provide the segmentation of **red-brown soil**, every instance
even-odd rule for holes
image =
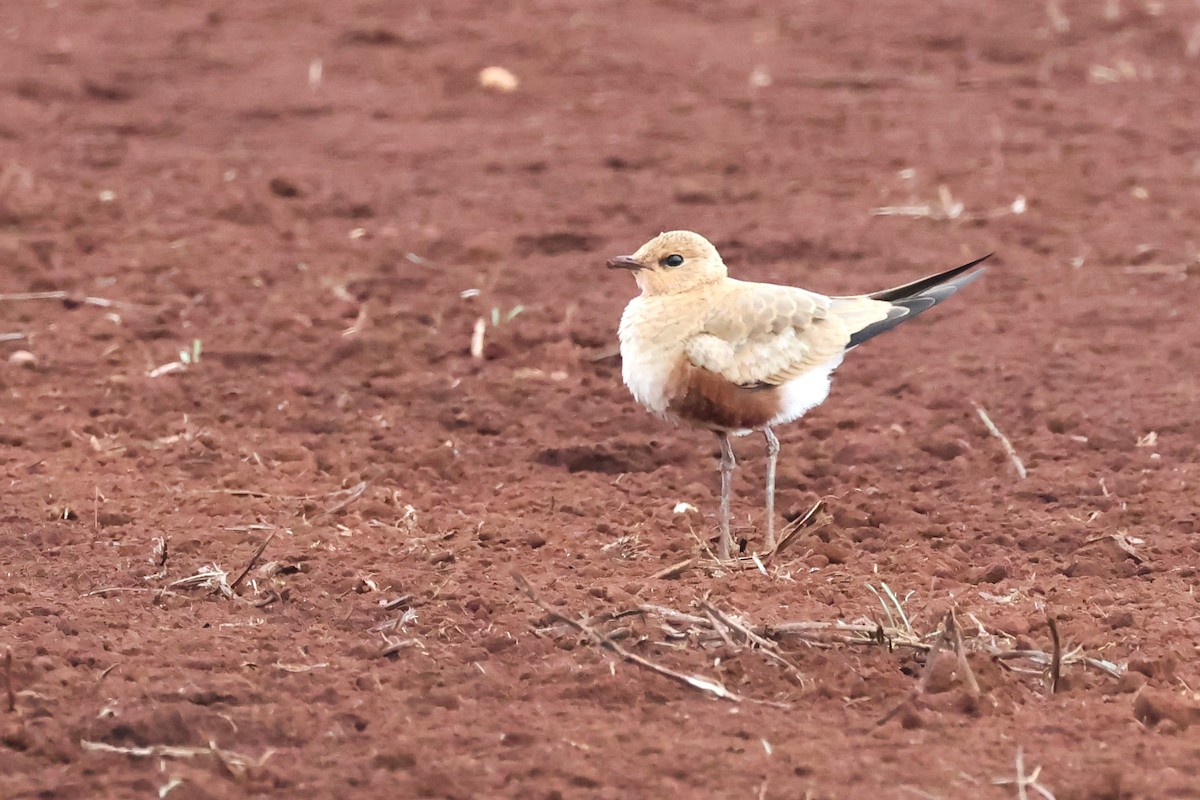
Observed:
[[[1017,755],[1057,799],[1200,797],[1198,533],[1200,190],[1200,7],[1172,2],[927,3],[613,2],[46,2],[0,5],[0,570],[0,648],[11,652],[12,712],[0,651],[0,797],[1014,798]],[[672,580],[653,577],[714,534],[717,479],[712,435],[668,428],[629,399],[610,348],[633,282],[602,263],[675,226],[698,230],[717,242],[735,275],[842,293],[878,289],[997,250],[990,273],[948,304],[852,353],[829,401],[783,435],[779,508],[793,517],[826,496],[829,515],[762,572],[695,568]],[[735,639],[669,638],[658,616],[626,617],[620,646],[657,664],[717,681],[746,700],[726,701],[613,656],[555,622],[516,587],[522,574],[543,602],[574,617],[659,605],[702,616],[701,601],[752,623],[888,621],[872,588],[892,587],[922,636],[955,606],[982,694],[975,698],[952,662],[934,666],[925,693],[880,725],[919,686],[924,659],[907,647],[781,645],[797,672]],[[1120,679],[1068,659],[1057,695],[1030,661],[995,662],[984,645],[1051,651],[1050,617],[1068,648],[1128,669]],[[764,460],[756,437],[739,441],[735,505],[740,533],[758,542]],[[231,597],[180,581],[213,564],[235,578],[272,536]],[[941,185],[964,210],[955,218],[876,215],[881,206],[944,205]],[[1029,467],[1022,481],[974,407],[984,407]],[[511,94],[480,89],[477,71],[496,63],[521,79]],[[150,377],[200,341],[200,362]],[[487,322],[484,359],[468,353],[477,318]],[[67,292],[66,299],[17,299],[28,292]]]

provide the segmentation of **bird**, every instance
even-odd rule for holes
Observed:
[[[659,234],[631,254],[608,258],[606,267],[631,271],[640,291],[624,309],[618,329],[623,382],[637,402],[664,420],[714,432],[719,440],[721,489],[717,560],[726,561],[730,558],[730,489],[736,463],[730,437],[762,432],[766,446],[766,553],[775,550],[774,506],[776,467],[781,445],[773,429],[799,419],[828,398],[832,375],[848,351],[937,305],[980,276],[984,269],[974,269],[993,253],[963,265],[896,287],[864,295],[828,296],[792,286],[732,279],[716,247],[699,233],[677,229]]]

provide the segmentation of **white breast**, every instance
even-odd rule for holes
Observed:
[[[665,357],[660,349],[646,346],[648,344],[634,339],[622,339],[621,346],[623,381],[635,399],[653,413],[665,417],[668,403],[666,387],[673,364]]]
[[[681,343],[685,338],[684,332],[667,304],[637,296],[627,306],[622,316],[619,332],[623,381],[635,399],[653,413],[668,418],[667,408],[669,401],[667,393],[668,382],[683,353]]]

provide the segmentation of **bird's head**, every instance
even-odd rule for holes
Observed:
[[[665,295],[682,293],[699,286],[719,280],[727,276],[727,270],[716,248],[701,235],[688,231],[672,231],[663,233],[644,244],[632,255],[615,257],[607,261],[608,268],[631,270],[642,293],[648,295]]]

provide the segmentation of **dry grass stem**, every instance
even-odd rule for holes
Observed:
[[[221,749],[211,740],[206,747],[193,747],[162,745],[152,745],[137,747],[116,746],[103,742],[81,740],[80,745],[83,750],[124,755],[132,757],[188,759],[204,756],[213,756],[227,773],[236,778],[243,777],[249,768],[261,768],[274,753],[272,749],[267,749],[260,758],[256,759],[237,753]]]
[[[238,586],[245,578],[262,555],[268,545],[273,539],[277,532],[273,530],[262,542],[253,554],[242,571],[239,574],[229,585],[231,591],[236,590]]]
[[[11,648],[6,648],[4,663],[6,710],[10,713],[15,712],[16,708],[16,696],[13,679],[13,656]]]
[[[1029,800],[1029,789],[1033,789],[1043,800],[1056,800],[1054,794],[1038,781],[1042,766],[1035,767],[1032,773],[1026,774],[1024,760],[1023,748],[1019,746],[1015,758],[1015,769],[1016,775],[1014,779],[1000,778],[993,780],[993,785],[1012,785],[1016,787],[1018,800]]]
[[[944,622],[944,628],[952,641],[957,660],[958,670],[960,677],[967,685],[970,694],[974,697],[980,697],[981,689],[968,660],[960,626],[954,609],[952,608],[947,612]]]
[[[83,597],[100,596],[111,594],[125,592],[131,592],[140,593],[144,592],[153,593],[159,596],[165,596],[181,598],[186,596],[162,588],[113,586],[93,590],[83,593]]]
[[[753,624],[740,615],[721,610],[705,599],[694,603],[700,613],[691,613],[655,604],[645,604],[624,611],[612,610],[579,620],[571,619],[537,600],[538,604],[555,622],[534,627],[535,633],[559,638],[580,633],[629,660],[640,663],[633,653],[611,646],[614,639],[635,636],[629,625],[613,628],[618,621],[632,616],[659,629],[659,639],[650,630],[637,633],[637,642],[651,641],[660,646],[679,647],[747,646],[788,669],[801,681],[805,680],[800,668],[784,649],[789,643],[811,647],[832,648],[842,646],[901,648],[923,653],[926,667],[915,689],[879,723],[888,721],[927,690],[933,665],[941,653],[952,653],[956,659],[955,673],[973,698],[983,693],[969,660],[969,653],[983,654],[1012,671],[1045,676],[1056,655],[1044,651],[1006,649],[1013,640],[1004,634],[991,634],[976,620],[978,629],[966,637],[954,608],[945,614],[935,631],[922,635],[904,623],[884,625],[877,622],[795,621],[770,624]],[[1059,669],[1072,663],[1095,669],[1119,678],[1124,670],[1112,662],[1084,656],[1079,648],[1058,654]],[[1016,667],[1015,662],[1028,662],[1036,668]],[[658,671],[658,664],[646,668]],[[676,673],[673,680],[685,680]],[[895,614],[885,601],[884,608]]]
[[[736,646],[726,630],[726,626],[722,625],[712,610],[706,608],[705,610],[711,625],[726,645],[735,650]]]
[[[895,608],[905,631],[911,636],[914,631],[902,604],[887,583],[881,581],[881,587],[887,598],[886,602],[884,596],[870,584],[865,585],[877,597],[889,622],[889,627],[894,628],[898,627],[891,612],[891,607]],[[891,603],[890,608],[887,600]]]
[[[356,336],[361,333],[365,327],[368,317],[368,304],[364,302],[360,307],[354,323],[350,326],[342,331],[342,337],[348,337]]]
[[[947,612],[939,629],[926,655],[924,668],[917,684],[901,702],[876,722],[877,727],[884,725],[926,693],[933,676],[938,658],[943,650],[956,651],[955,635],[957,628],[952,610]],[[975,690],[979,690],[976,683]]]
[[[879,207],[872,209],[872,215],[930,219],[937,221],[963,220],[970,221],[995,219],[1006,216],[1024,214],[1028,209],[1028,201],[1024,195],[1019,195],[1009,204],[976,213],[968,213],[963,202],[955,199],[947,185],[939,185],[938,190],[938,199],[936,203],[921,203],[905,205]]]
[[[980,405],[972,403],[979,417],[991,435],[998,439],[1014,466],[1019,476],[1023,481],[1027,476],[1026,467],[1008,438],[998,428],[984,409]]]
[[[1022,650],[992,650],[986,651],[997,661],[1005,664],[1009,661],[1016,660],[1027,660],[1042,668],[1033,672],[1037,674],[1043,674],[1051,665],[1053,656],[1045,651],[1028,649]],[[1060,665],[1079,663],[1118,678],[1126,672],[1123,668],[1112,662],[1105,660],[1081,655],[1078,647],[1062,654],[1060,658]]]
[[[815,503],[805,514],[785,526],[778,538],[774,549],[766,554],[766,563],[770,564],[778,555],[796,540],[803,529],[821,526],[826,520],[817,517],[824,508],[826,499],[822,498]]]
[[[648,604],[639,607],[638,611],[644,613],[658,616],[675,623],[690,626],[707,624],[707,619],[671,609],[666,607]]]
[[[620,356],[620,349],[618,344],[612,346],[598,349],[594,351],[587,356],[589,361],[593,362],[597,362]]]
[[[677,682],[733,702],[748,702],[780,708],[791,708],[788,704],[747,698],[733,692],[717,681],[701,676],[675,671],[643,657],[619,645],[608,636],[585,624],[564,614],[541,600],[529,582],[521,575],[514,572],[513,576],[517,585],[530,600],[552,618],[558,620],[589,639],[597,645],[612,652],[623,659]]]
[[[118,307],[129,308],[128,304],[99,297],[85,296],[77,296],[61,290],[52,291],[20,293],[0,294],[0,302],[50,300],[57,300],[72,301],[83,304],[106,308]]]
[[[475,321],[470,342],[470,355],[476,359],[482,359],[484,352],[484,339],[487,327],[487,322],[485,318],[481,316]]]
[[[167,573],[167,563],[169,556],[168,543],[166,538],[162,536],[158,536],[153,539],[153,546],[149,561],[151,565],[157,568],[156,572],[152,574],[144,576],[144,580],[154,580],[165,577]]]
[[[288,501],[304,502],[331,498],[359,491],[361,483],[348,488],[338,489],[316,494],[294,495],[288,495],[276,494],[259,490],[241,489],[216,489],[204,490],[203,494],[223,494],[235,497],[247,497]]]
[[[864,72],[823,75],[799,75],[792,80],[801,87],[825,90],[832,89],[874,90],[900,88],[928,88],[939,83],[936,78],[926,75],[900,75]]]
[[[406,649],[420,646],[420,642],[415,639],[408,639],[404,640],[391,638],[384,636],[384,646],[380,652],[380,657],[387,657]]]
[[[650,577],[653,579],[671,579],[676,578],[687,572],[697,563],[697,559],[692,557],[669,566],[655,573]]]
[[[1050,694],[1055,694],[1058,690],[1061,676],[1062,654],[1061,641],[1056,620],[1052,617],[1047,617],[1047,623],[1051,634],[1053,647],[1049,670],[1048,690]]]
[[[1084,542],[1083,547],[1088,546],[1103,541],[1111,541],[1120,549],[1132,558],[1136,563],[1141,564],[1146,562],[1146,558],[1140,554],[1134,546],[1135,542],[1142,543],[1142,540],[1132,540],[1125,533],[1117,533],[1103,534],[1090,538]]]
[[[384,610],[392,610],[411,603],[413,599],[413,595],[409,594],[405,594],[396,598],[381,603],[381,608]]]
[[[804,677],[803,673],[798,666],[780,652],[778,643],[767,639],[754,632],[752,628],[741,621],[724,613],[706,601],[699,604],[713,622],[715,627],[723,626],[741,635],[747,643],[753,646],[769,659],[778,663],[790,670],[798,680],[803,681]]]
[[[368,487],[368,483],[365,480],[349,488],[330,493],[327,497],[331,497],[341,494],[342,498],[318,514],[309,521],[311,523],[328,516],[332,515],[345,508],[360,498],[365,492]]]
[[[168,584],[167,589],[184,588],[208,588],[214,593],[218,593],[230,599],[239,599],[228,581],[228,573],[216,564],[209,564],[201,568],[194,574]]]

